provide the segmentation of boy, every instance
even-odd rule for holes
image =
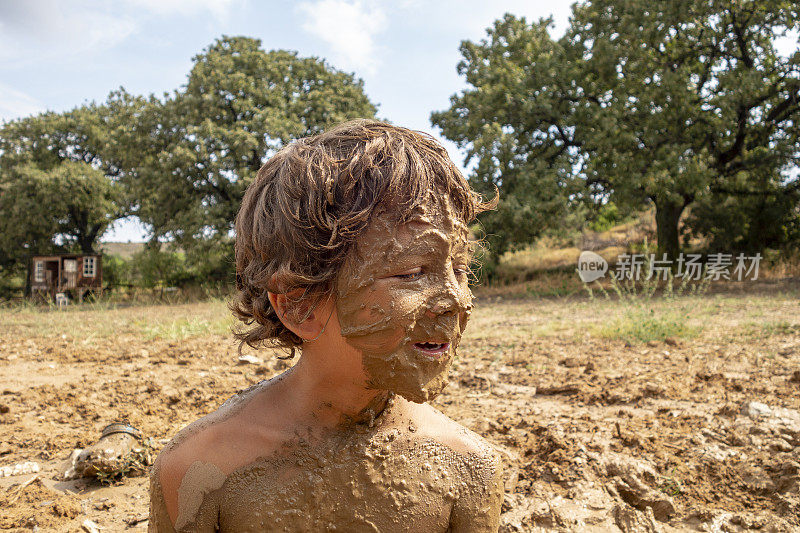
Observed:
[[[425,403],[441,391],[472,306],[467,277],[471,254],[466,223],[493,205],[481,202],[439,144],[426,135],[375,121],[356,120],[285,147],[262,167],[245,194],[236,224],[237,298],[232,310],[252,329],[238,333],[240,340],[254,347],[266,343],[301,350],[300,360],[283,374],[241,392],[214,412],[181,431],[159,456],[151,477],[150,531],[367,531],[394,532],[497,531],[503,492],[500,461],[488,443]]]

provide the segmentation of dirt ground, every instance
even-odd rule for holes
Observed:
[[[506,462],[506,494],[501,531],[800,531],[800,303],[797,284],[774,283],[755,294],[730,292],[714,295],[630,301],[580,297],[549,299],[481,293],[447,390],[433,403],[447,415],[486,437],[501,450]],[[128,420],[154,441],[156,450],[185,424],[213,410],[235,392],[285,369],[290,363],[279,361],[271,351],[249,352],[264,362],[237,365],[238,353],[227,331],[231,323],[223,301],[190,304],[146,306],[112,309],[97,304],[60,311],[24,307],[0,310],[0,468],[33,460],[42,468],[38,473],[0,477],[0,530],[79,531],[87,518],[106,531],[144,530],[147,526],[147,483],[144,477],[125,478],[113,485],[57,479],[59,466],[74,450],[94,443],[104,425],[119,419]]]

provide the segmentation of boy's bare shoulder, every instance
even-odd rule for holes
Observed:
[[[237,394],[227,401],[215,411],[186,426],[167,444],[157,458],[152,474],[152,482],[159,486],[164,501],[155,503],[165,506],[171,520],[175,520],[178,507],[179,488],[187,476],[202,479],[202,483],[190,483],[201,487],[203,493],[219,488],[230,471],[251,460],[253,451],[237,444],[250,441],[246,432],[250,430],[249,425],[240,423],[239,419],[252,399],[266,387],[267,383],[261,383]]]
[[[492,469],[499,467],[500,463],[500,457],[495,448],[481,436],[448,417],[438,410],[427,404],[410,404],[410,411],[413,422],[417,425],[417,429],[414,433],[416,439],[423,441],[433,441],[446,447],[459,456],[468,458]]]
[[[261,383],[237,394],[223,404],[215,411],[191,423],[176,434],[160,453],[156,465],[166,492],[170,490],[168,486],[180,481],[194,463],[203,463],[214,466],[221,471],[228,472],[236,468],[241,462],[249,459],[250,451],[243,448],[236,443],[248,442],[245,433],[252,429],[246,424],[241,424],[238,420],[250,401],[266,387],[268,383]]]
[[[249,388],[235,395],[224,403],[215,411],[189,424],[178,432],[165,447],[160,456],[162,463],[168,459],[173,463],[188,453],[193,456],[195,460],[207,460],[214,459],[213,454],[224,441],[237,436],[230,433],[231,425],[235,431],[236,425],[231,423],[263,384],[257,386]]]
[[[221,427],[226,420],[219,416],[218,412],[214,412],[192,423],[184,428],[169,442],[158,456],[156,465],[162,480],[166,484],[168,479],[181,479],[191,464],[198,461],[215,464],[219,441],[225,437]]]
[[[450,514],[450,531],[497,531],[499,527],[499,519],[504,489],[503,476],[503,465],[500,455],[493,446],[479,435],[461,425],[427,404],[412,406],[412,418],[418,423],[417,438],[443,446],[452,452],[450,456],[455,462],[457,475],[466,482],[459,491]]]

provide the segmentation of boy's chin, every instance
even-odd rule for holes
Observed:
[[[394,390],[395,393],[412,402],[421,404],[430,401],[434,399],[442,392],[449,382],[448,376],[449,372],[447,370],[431,382],[420,388],[410,388],[403,390]]]
[[[437,397],[448,384],[449,372],[453,358],[452,352],[440,360],[426,360],[422,361],[416,358],[403,357],[409,355],[401,353],[390,357],[365,355],[363,359],[364,367],[368,377],[369,387],[377,389],[388,390],[416,403],[424,403]]]

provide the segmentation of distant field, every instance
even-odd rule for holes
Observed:
[[[433,403],[446,414],[486,437],[503,452],[506,471],[506,500],[501,531],[555,530],[557,524],[593,524],[597,531],[617,531],[626,523],[648,523],[672,531],[694,527],[713,530],[714,524],[775,524],[780,532],[800,529],[797,463],[800,458],[800,305],[798,285],[763,286],[759,292],[621,301],[585,295],[534,297],[530,291],[503,294],[481,290],[447,390]],[[75,531],[87,517],[108,530],[145,529],[147,486],[145,478],[128,478],[109,488],[80,482],[56,483],[57,466],[76,448],[92,443],[104,425],[118,418],[128,419],[159,444],[187,423],[213,410],[235,392],[288,368],[271,350],[245,351],[263,359],[261,364],[237,365],[237,347],[228,332],[233,322],[222,299],[200,303],[117,307],[96,303],[60,311],[23,306],[0,309],[0,455],[0,467],[34,460],[42,466],[41,482],[30,485],[23,497],[7,498],[5,488],[32,476],[0,478],[0,528],[34,524],[47,531]]]
[[[100,243],[101,252],[111,255],[117,255],[125,259],[129,259],[133,257],[133,255],[143,249],[145,243],[133,243],[111,242]]]

